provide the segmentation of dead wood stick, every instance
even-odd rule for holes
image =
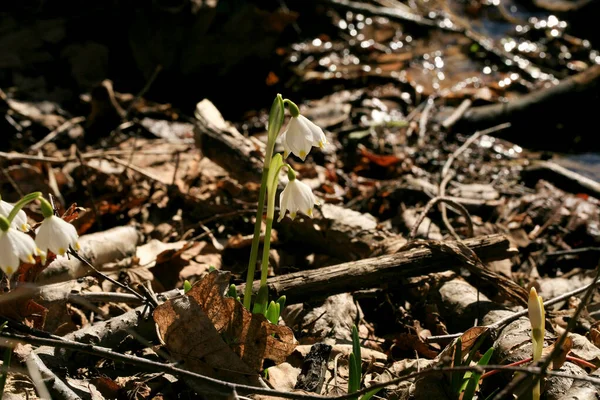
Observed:
[[[472,237],[474,234],[474,230],[472,220],[469,213],[463,205],[445,197],[438,196],[430,200],[427,204],[419,217],[417,221],[412,228],[410,234],[409,239],[412,240],[416,237],[419,227],[427,215],[430,210],[437,204],[447,203],[457,209],[462,214],[466,221],[467,225],[468,232],[468,236]],[[451,232],[458,238],[458,236],[452,228]]]
[[[600,199],[600,183],[593,180],[553,162],[543,161],[536,161],[530,166],[524,169],[521,173],[524,181],[528,183],[533,183],[541,179],[547,180],[559,188],[572,193],[584,193]]]
[[[556,85],[548,88],[541,89],[525,95],[507,103],[503,103],[474,107],[467,111],[456,124],[457,129],[466,128],[470,129],[494,125],[504,122],[520,120],[535,120],[539,118],[551,118],[569,114],[568,110],[572,110],[576,107],[581,107],[581,101],[576,100],[577,95],[585,91],[591,92],[600,85],[600,65],[595,65],[578,74],[565,79]]]
[[[68,120],[62,124],[57,128],[48,134],[42,139],[38,142],[31,146],[28,150],[35,153],[39,150],[46,144],[53,140],[59,135],[69,129],[73,126],[81,123],[85,121],[85,117],[79,116],[80,117],[75,117]]]
[[[426,274],[431,272],[444,270],[464,264],[458,258],[449,256],[448,254],[434,251],[429,248],[415,248],[399,253],[354,261],[308,271],[301,271],[268,279],[268,285],[273,298],[277,298],[282,295],[286,295],[288,304],[298,303],[322,298],[328,296],[362,289],[389,285],[392,282],[398,282],[401,278]],[[475,252],[479,258],[485,261],[492,261],[504,259],[510,257],[512,253],[509,249],[509,240],[501,234],[495,234],[465,240],[464,244]],[[254,293],[258,292],[260,281],[255,281],[253,287]],[[237,286],[238,293],[244,293],[245,283]]]
[[[44,383],[49,390],[54,396],[54,398],[59,398],[65,400],[81,400],[81,398],[50,369],[49,369],[35,352],[31,351],[27,357],[27,361],[32,363],[39,371],[42,377]]]
[[[544,306],[547,307],[561,302],[586,291],[600,284],[600,280],[596,280],[590,284],[573,290],[551,299],[544,301]],[[525,309],[509,316],[501,319],[485,327],[495,330],[503,327],[509,323],[514,321],[521,317],[527,316],[529,310]],[[426,342],[438,342],[455,339],[462,336],[463,332],[452,334],[426,337]]]
[[[260,182],[263,164],[261,152],[254,143],[244,136],[232,125],[224,120],[219,111],[209,100],[206,99],[197,104],[195,113],[196,121],[194,132],[196,144],[203,154],[232,174],[233,177],[243,182],[251,181]]]

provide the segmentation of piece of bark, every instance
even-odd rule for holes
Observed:
[[[262,148],[258,149],[254,143],[244,136],[232,125],[224,120],[217,108],[208,100],[204,99],[197,104],[195,113],[196,121],[194,132],[196,144],[204,155],[226,170],[236,179],[241,182],[253,181],[260,182],[263,164],[262,159]]]
[[[325,373],[332,348],[331,346],[323,343],[316,343],[311,348],[310,352],[305,358],[302,365],[302,369],[294,389],[300,389],[320,394],[325,377]]]
[[[473,326],[474,321],[480,321],[483,315],[487,314],[491,309],[504,309],[505,307],[492,302],[483,294],[463,279],[459,277],[445,283],[440,287],[439,292],[442,307],[447,311],[441,315],[450,315],[451,318],[444,319],[450,331],[464,331]]]
[[[400,281],[403,277],[422,275],[465,265],[465,261],[458,257],[452,257],[447,253],[435,251],[430,248],[414,248],[407,251],[335,265],[314,270],[301,271],[268,279],[268,286],[271,293],[269,298],[278,298],[282,295],[286,295],[288,304],[320,299],[336,294],[368,288],[388,286]],[[494,261],[510,257],[512,253],[509,248],[509,240],[502,235],[496,234],[464,240],[465,245],[474,251],[477,256],[483,261]],[[489,271],[482,271],[493,279],[500,279],[498,274],[494,274]],[[254,293],[258,291],[260,281],[255,281],[253,287]],[[237,286],[238,293],[244,293],[245,284]],[[472,269],[473,273],[478,270]]]
[[[125,257],[134,255],[138,244],[141,240],[141,233],[134,227],[128,226],[114,228],[104,231],[81,236],[79,240],[81,248],[78,252],[99,270],[101,265],[121,259]],[[90,269],[82,262],[72,257],[58,257],[44,270],[39,275],[36,280],[37,284],[42,285],[62,282],[79,278],[90,274]]]

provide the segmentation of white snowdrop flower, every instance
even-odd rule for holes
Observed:
[[[302,115],[298,115],[297,117],[292,117],[286,130],[281,134],[280,139],[284,148],[284,158],[293,153],[304,161],[313,146],[323,148],[327,142],[326,137],[321,128],[319,127]]]
[[[36,242],[39,248],[43,249],[44,251],[49,250],[58,255],[64,255],[71,245],[75,250],[79,250],[78,235],[76,229],[73,225],[54,215],[50,215],[44,219],[40,226],[36,231]]]
[[[21,208],[13,220],[11,224],[12,227],[24,231],[29,231],[29,226],[27,222],[27,217],[25,212]],[[4,217],[8,217],[10,213],[13,209],[13,205],[3,200],[0,200],[0,215]]]
[[[293,220],[299,211],[311,217],[312,217],[314,205],[317,204],[316,199],[309,186],[296,179],[290,180],[280,195],[280,210],[278,222],[283,219],[287,211],[290,211],[290,216]]]
[[[6,230],[0,230],[0,268],[9,276],[15,272],[21,261],[28,263],[35,263],[34,255],[39,255],[43,257],[46,255],[36,246],[35,241],[28,235],[11,227]]]

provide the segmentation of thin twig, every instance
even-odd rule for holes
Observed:
[[[148,301],[146,298],[137,292],[127,285],[125,285],[104,274],[98,270],[86,259],[77,252],[70,249],[68,253],[78,260],[82,262],[92,270],[98,275],[104,279],[109,281],[115,285],[127,291],[137,297],[145,303]]]
[[[460,240],[460,236],[456,232],[450,222],[447,213],[447,209],[444,203],[439,203],[439,209],[441,213],[442,220],[444,224],[452,236],[453,236],[458,240]],[[445,190],[448,183],[454,176],[454,173],[450,173],[445,176],[440,184],[438,192],[438,196],[445,197]]]
[[[473,224],[470,215],[464,206],[448,198],[438,196],[433,198],[427,203],[417,221],[412,228],[410,233],[409,240],[413,240],[416,236],[419,227],[431,209],[437,204],[441,202],[444,202],[454,207],[465,217],[467,225],[468,233],[468,237],[473,237],[474,233]]]
[[[150,77],[140,92],[136,96],[130,104],[125,113],[122,120],[126,120],[135,105],[147,92],[158,76],[158,75],[162,70],[162,65],[158,64]]]
[[[26,343],[34,345],[48,346],[75,350],[129,364],[161,372],[167,372],[177,376],[193,379],[203,384],[207,391],[229,395],[235,391],[242,394],[260,394],[300,400],[321,400],[326,398],[332,400],[348,400],[377,388],[383,388],[407,380],[433,374],[464,371],[483,371],[496,369],[517,372],[522,372],[532,375],[540,375],[543,371],[538,367],[519,367],[500,365],[474,366],[446,367],[434,367],[396,378],[387,382],[376,384],[351,394],[333,397],[328,397],[286,392],[263,388],[231,383],[212,378],[163,363],[149,360],[140,357],[118,353],[110,349],[63,339],[63,340],[40,338],[18,335],[4,332],[0,332],[0,338],[3,338],[6,344]],[[555,371],[544,371],[545,375],[559,376],[600,385],[600,378],[584,375],[576,375]]]
[[[1,169],[0,169],[2,173],[7,180],[15,190],[17,193],[21,198],[25,195],[18,184],[12,177],[8,171],[4,166],[2,163]]]
[[[454,125],[464,114],[468,110],[472,104],[472,101],[469,99],[465,99],[454,111],[449,117],[444,120],[441,124],[445,129],[448,129]]]
[[[90,198],[91,202],[92,209],[94,213],[95,220],[96,220],[100,229],[102,229],[102,224],[99,212],[96,205],[96,201],[90,183],[89,176],[86,163],[85,163],[80,151],[76,146],[75,150],[76,156],[79,162],[82,167],[84,178],[84,186]]]
[[[84,122],[86,118],[82,116],[78,116],[80,117],[75,117],[70,119],[66,121],[54,130],[49,133],[42,139],[28,148],[27,151],[34,152],[34,153],[41,149],[44,145],[55,139],[57,136],[66,131],[73,126]]]
[[[452,154],[449,157],[442,169],[441,176],[444,177],[446,176],[452,164],[459,155],[461,154],[469,147],[478,139],[482,136],[485,135],[509,128],[512,125],[509,123],[505,123],[480,131],[476,132],[468,139]]]

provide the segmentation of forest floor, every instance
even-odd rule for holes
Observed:
[[[600,146],[595,136],[600,99],[600,40],[589,25],[599,2],[536,1],[525,4],[513,2],[375,1],[325,0],[318,3],[256,4],[216,1],[219,6],[189,2],[177,9],[158,2],[139,11],[115,1],[108,12],[97,4],[61,16],[62,9],[20,9],[0,22],[0,42],[5,48],[0,76],[1,148],[0,195],[10,203],[36,190],[51,198],[58,214],[75,225],[80,236],[80,257],[61,256],[21,265],[15,274],[2,280],[0,319],[6,321],[0,337],[8,372],[3,398],[103,399],[246,398],[347,398],[353,325],[357,327],[361,348],[360,388],[382,385],[372,399],[467,399],[462,382],[479,382],[474,398],[529,398],[533,379],[542,376],[542,399],[596,399],[600,394],[600,293],[596,288],[600,266]],[[297,103],[302,114],[324,130],[328,143],[323,149],[314,148],[304,162],[292,155],[287,160],[320,201],[311,218],[303,215],[273,223],[268,282],[271,297],[287,296],[278,326],[254,316],[234,299],[222,296],[231,283],[243,294],[257,209],[269,109],[277,92]],[[527,317],[528,297],[533,286],[546,304],[544,368],[532,364],[531,323]],[[84,23],[95,11],[116,17],[115,35],[100,35]],[[38,203],[24,207],[33,228],[42,220]],[[485,375],[473,367],[490,348],[491,358]],[[143,33],[158,25],[151,42]],[[184,295],[186,280],[194,286]]]

